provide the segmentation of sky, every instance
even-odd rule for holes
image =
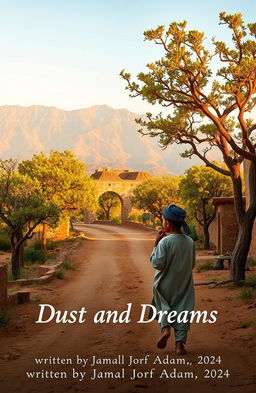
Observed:
[[[177,1],[169,0],[132,0],[128,1],[112,0],[44,0],[0,1],[0,50],[1,56],[0,71],[0,105],[20,105],[24,106],[37,105],[54,106],[62,109],[71,110],[105,104],[117,109],[124,108],[136,113],[144,113],[150,111],[158,111],[158,107],[154,107],[139,98],[130,98],[125,86],[125,82],[118,74],[123,68],[134,76],[145,69],[146,64],[160,58],[162,54],[160,47],[144,40],[143,32],[159,25],[167,25],[173,21],[187,20],[189,29],[197,29],[203,31],[209,40],[214,36],[222,40],[230,36],[227,28],[218,24],[218,16],[220,12],[236,13],[241,11],[246,22],[256,22],[256,1],[243,0],[214,1],[190,0]]]

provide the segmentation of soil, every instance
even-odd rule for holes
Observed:
[[[86,237],[72,254],[70,258],[77,270],[65,272],[64,280],[55,280],[49,284],[38,287],[30,287],[32,303],[17,306],[12,309],[12,318],[9,327],[0,330],[0,391],[4,393],[32,393],[86,392],[101,393],[111,391],[118,393],[162,393],[168,391],[179,393],[196,392],[255,393],[256,375],[255,365],[256,323],[256,296],[246,302],[239,298],[240,288],[233,288],[230,284],[210,290],[207,286],[196,286],[196,309],[210,313],[213,309],[218,311],[216,323],[195,323],[191,325],[186,348],[188,352],[186,356],[179,357],[175,354],[173,332],[166,348],[161,350],[155,346],[160,333],[158,324],[155,320],[147,324],[137,323],[141,313],[141,304],[150,304],[152,297],[152,284],[154,272],[149,262],[149,258],[156,234],[152,231],[122,226],[95,225],[82,226],[78,228],[86,233]],[[41,324],[35,323],[39,316],[40,304],[51,304],[56,310],[80,310],[83,306],[87,311],[85,323],[58,323],[52,322]],[[93,323],[94,315],[100,310],[125,311],[131,302],[130,323]],[[194,273],[194,282],[228,279],[228,270]],[[114,378],[99,378],[104,374],[97,374],[98,378],[92,381],[94,368],[99,372],[120,373]],[[95,359],[108,359],[119,364],[99,364],[93,367],[89,365]],[[77,371],[86,372],[85,378],[80,381],[72,377],[72,368]],[[61,364],[36,364],[35,359],[50,359]],[[27,376],[28,371],[37,371],[41,373],[40,378],[32,379]],[[77,358],[88,358],[88,364],[84,367],[77,365]],[[46,371],[60,372],[52,377],[46,376]],[[130,355],[136,364],[128,366]],[[178,359],[184,359],[185,364],[175,364]],[[159,360],[168,362],[172,364],[159,364]],[[211,378],[205,378],[208,368]],[[134,368],[137,378],[132,380]],[[251,267],[249,274],[256,274]],[[160,377],[164,369],[168,373]],[[72,364],[63,364],[71,359]],[[201,254],[199,263],[203,263]],[[118,378],[123,373],[125,378]],[[200,364],[201,357],[204,364]],[[190,372],[194,374],[192,379]]]

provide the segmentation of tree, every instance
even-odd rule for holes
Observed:
[[[99,198],[99,208],[97,212],[100,219],[104,219],[109,220],[114,217],[112,217],[115,210],[116,212],[116,208],[120,207],[121,203],[119,198],[115,193],[111,192],[104,192]]]
[[[58,205],[63,215],[70,217],[76,216],[81,209],[85,209],[94,212],[97,206],[96,188],[93,182],[86,173],[85,168],[85,164],[75,157],[71,151],[66,151],[60,152],[52,150],[48,158],[42,151],[39,155],[34,155],[31,160],[22,161],[19,165],[19,172],[30,177],[30,178],[39,182],[43,196],[49,201],[52,201]],[[46,231],[44,226],[43,244],[46,248]]]
[[[42,222],[47,222],[48,225],[55,226],[59,218],[59,208],[53,201],[46,201],[41,193],[40,186],[37,181],[32,181],[28,176],[19,174],[16,169],[18,163],[13,160],[0,160],[0,218],[7,226],[12,248],[12,271],[14,280],[19,278],[21,264],[23,257],[23,247],[24,243],[27,239],[32,238],[34,229]]]
[[[160,143],[164,149],[170,144],[187,144],[189,148],[182,155],[186,157],[197,156],[209,167],[231,178],[233,186],[234,202],[239,228],[238,238],[232,255],[231,268],[231,279],[237,282],[245,278],[245,266],[252,236],[252,229],[256,214],[256,161],[255,144],[252,133],[256,128],[256,124],[249,115],[256,105],[255,95],[256,91],[256,23],[249,23],[246,28],[241,14],[229,15],[224,12],[220,14],[220,24],[227,26],[232,34],[232,43],[230,47],[224,42],[213,39],[214,52],[210,53],[204,45],[205,40],[204,33],[193,30],[186,31],[186,22],[178,23],[173,21],[166,30],[163,25],[144,33],[146,40],[153,41],[163,49],[164,55],[160,60],[148,65],[149,72],[138,74],[138,82],[131,81],[131,74],[121,71],[122,77],[126,80],[132,96],[139,96],[153,104],[158,103],[165,107],[172,107],[173,111],[165,116],[161,113],[155,117],[148,112],[146,120],[141,118],[137,120],[140,125],[147,128],[139,130],[143,134],[160,138]],[[248,160],[249,200],[245,208],[243,201],[241,173],[241,164],[244,160]],[[221,168],[210,161],[208,152],[212,149],[218,149],[228,169]],[[215,54],[219,58],[220,68],[213,74],[215,68],[213,61]]]
[[[179,194],[184,204],[188,209],[191,215],[195,217],[196,221],[202,226],[204,235],[204,249],[210,249],[209,228],[210,225],[216,216],[216,207],[211,204],[213,197],[228,196],[232,195],[232,185],[231,180],[226,178],[227,177],[206,166],[201,166],[195,165],[185,172],[185,175],[180,182],[179,187]],[[215,164],[221,167],[221,164]]]
[[[160,221],[162,218],[162,214],[163,208],[170,204],[179,204],[180,201],[177,195],[179,184],[180,177],[176,176],[167,176],[165,177],[149,179],[141,183],[133,190],[133,194],[131,200],[133,206],[139,209],[148,211],[153,215],[154,219],[158,218]]]

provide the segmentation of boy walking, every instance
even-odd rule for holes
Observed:
[[[192,274],[192,270],[195,264],[195,249],[193,240],[187,236],[189,233],[189,229],[185,221],[186,213],[183,209],[175,205],[170,205],[163,209],[163,230],[158,232],[154,247],[150,259],[151,264],[157,271],[155,275],[153,287],[153,296],[152,305],[159,311],[168,311],[166,312],[176,311],[177,315],[183,311],[192,311],[194,307],[194,286]],[[176,345],[176,354],[183,355],[186,353],[185,346],[187,338],[187,332],[189,329],[189,323],[180,322],[168,323],[166,315],[162,319],[160,324],[161,330],[161,336],[157,343],[158,348],[165,348],[170,335],[170,327],[174,329]],[[182,233],[181,228],[183,228],[185,234]]]

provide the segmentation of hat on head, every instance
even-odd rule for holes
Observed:
[[[167,220],[181,224],[182,227],[185,233],[185,234],[189,235],[190,234],[190,230],[186,222],[185,223],[186,214],[185,210],[184,210],[178,206],[177,206],[173,204],[164,208],[162,213],[164,218]]]

